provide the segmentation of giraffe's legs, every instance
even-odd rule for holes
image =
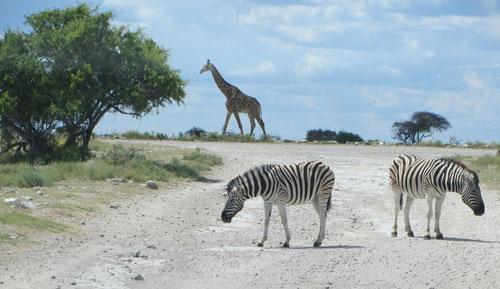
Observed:
[[[239,116],[238,112],[234,112],[234,115],[237,121],[241,134],[242,135],[244,135],[242,126],[241,121],[239,117]]]
[[[249,117],[251,127],[250,134],[252,136],[254,131],[255,125],[255,120],[249,113],[248,117]]]
[[[266,133],[264,121],[259,117],[258,116],[257,121],[259,124],[263,132],[264,136],[266,136]]]
[[[231,114],[230,110],[229,112],[228,110],[225,121],[223,128],[222,134],[224,135],[226,132],[226,131],[228,124]]]
[[[256,246],[263,247],[265,241],[267,241],[268,231],[270,220],[270,215],[271,217],[273,203],[271,202],[264,202],[265,215],[264,224],[264,230],[263,237],[260,243],[256,244],[258,245]]]

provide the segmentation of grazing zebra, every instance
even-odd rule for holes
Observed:
[[[394,208],[395,219],[392,231],[392,236],[397,237],[397,221],[398,213],[403,205],[403,194],[406,195],[406,203],[404,206],[404,212],[405,230],[410,237],[414,236],[410,226],[409,213],[414,198],[427,199],[428,208],[426,233],[424,239],[430,239],[430,222],[433,214],[432,207],[432,203],[435,198],[435,220],[434,231],[436,234],[436,239],[443,239],[442,233],[440,232],[439,221],[441,213],[441,207],[445,198],[446,192],[455,192],[461,195],[462,201],[473,210],[475,215],[480,216],[484,214],[485,209],[481,194],[478,177],[476,173],[470,170],[462,163],[454,160],[444,159],[436,159],[420,158],[413,156],[405,155],[401,155],[395,158],[389,171],[390,181],[394,195],[395,210]]]
[[[318,248],[325,237],[325,231],[326,217],[331,205],[331,195],[335,179],[334,174],[330,168],[325,164],[319,161],[311,161],[290,165],[261,165],[247,171],[231,180],[226,186],[226,190],[228,194],[228,199],[222,212],[221,217],[223,222],[229,223],[234,216],[242,209],[246,200],[253,197],[261,196],[264,201],[265,217],[265,226],[262,241],[258,243],[258,247],[262,247],[267,238],[269,223],[273,204],[277,205],[286,236],[286,240],[282,246],[286,248],[289,247],[290,235],[287,222],[287,215],[285,205],[296,205],[311,202],[319,216],[320,220],[320,230],[317,238],[313,246]]]

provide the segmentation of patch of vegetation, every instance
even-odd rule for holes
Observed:
[[[183,154],[165,161],[158,161],[146,155],[143,150],[132,147],[128,147],[121,145],[114,145],[109,147],[98,158],[83,162],[55,162],[44,165],[31,165],[23,163],[5,164],[0,164],[0,186],[19,187],[25,188],[36,187],[48,187],[59,181],[74,179],[99,181],[111,178],[123,178],[135,181],[142,182],[152,179],[159,181],[166,181],[172,178],[199,178],[201,174],[214,166],[222,164],[222,158],[197,150]]]
[[[313,129],[308,131],[307,130],[306,139],[309,142],[313,141],[318,142],[326,142],[324,141],[341,143],[343,144],[346,143],[362,143],[365,141],[359,135],[351,132],[343,131],[336,132],[332,130]]]
[[[21,212],[13,211],[6,211],[0,213],[0,223],[6,225],[19,226],[42,231],[59,232],[63,232],[69,228],[65,225],[61,224],[48,220],[32,216]]]
[[[485,185],[489,188],[496,190],[500,190],[500,153],[495,156],[468,157],[459,157],[455,158],[464,162],[467,166],[473,170],[478,173],[480,180],[481,184]]]

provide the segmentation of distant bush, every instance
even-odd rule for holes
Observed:
[[[29,188],[34,187],[41,186],[39,187],[52,185],[52,181],[46,176],[45,176],[33,169],[31,169],[23,172],[18,175],[16,179],[16,185],[19,187]]]
[[[187,131],[186,131],[184,135],[192,137],[202,137],[207,135],[207,133],[206,131],[202,129],[197,127],[194,127]]]
[[[117,135],[123,137],[127,139],[131,139],[150,140],[165,140],[169,138],[166,134],[155,132],[144,132],[132,131],[128,131]]]
[[[306,138],[306,140],[310,142],[313,141],[332,141],[336,140],[337,135],[335,131],[329,130],[316,129],[312,129],[312,130],[307,131]]]
[[[336,141],[340,143],[355,142],[363,142],[364,140],[357,134],[349,132],[343,131],[339,131],[336,138]]]
[[[314,129],[307,131],[306,137],[306,141],[335,141],[339,143],[356,142],[363,142],[363,139],[357,134],[349,132],[343,131],[336,132],[331,130]]]

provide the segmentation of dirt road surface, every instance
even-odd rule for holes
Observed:
[[[410,153],[422,156],[481,155],[495,152],[483,150],[384,146],[222,143],[166,142],[160,145],[194,148],[199,147],[222,156],[225,164],[208,175],[207,181],[172,185],[156,193],[119,201],[121,206],[85,222],[77,235],[46,238],[33,250],[1,252],[0,264],[0,288],[151,288],[418,288],[500,288],[500,193],[482,188],[487,213],[477,218],[455,193],[450,193],[444,203],[441,225],[445,240],[424,240],[426,201],[415,200],[411,216],[415,239],[405,236],[403,221],[400,214],[400,235],[396,238],[389,237],[394,216],[392,194],[388,185],[388,168],[392,159],[400,153]],[[263,205],[260,199],[250,200],[229,225],[220,222],[220,214],[225,202],[223,187],[230,178],[256,165],[264,163],[291,163],[315,159],[322,160],[334,170],[337,179],[333,196],[333,208],[327,219],[326,237],[321,248],[311,248],[319,228],[319,221],[312,205],[294,206],[288,208],[289,224],[292,236],[289,250],[279,247],[285,238],[277,210],[273,210],[268,241],[264,248],[255,247],[263,232]]]

